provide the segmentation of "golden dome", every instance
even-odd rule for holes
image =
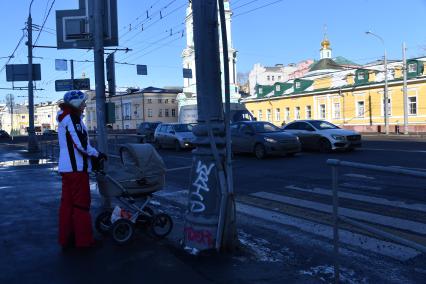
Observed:
[[[324,38],[324,39],[321,43],[322,48],[325,49],[329,49],[330,47],[330,41],[326,38]]]

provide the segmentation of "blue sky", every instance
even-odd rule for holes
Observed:
[[[360,64],[380,58],[383,54],[383,47],[378,40],[365,34],[365,30],[371,30],[384,37],[390,59],[401,59],[401,45],[404,40],[407,44],[409,57],[416,57],[426,54],[426,33],[424,21],[426,13],[426,0],[361,0],[353,1],[331,0],[289,0],[279,1],[273,5],[244,14],[246,12],[278,0],[230,0],[231,7],[235,8],[232,25],[233,45],[239,51],[237,69],[241,72],[248,72],[256,62],[266,65],[295,63],[307,58],[318,59],[320,45],[323,35],[324,25],[328,26],[328,34],[333,50],[333,56],[343,56]],[[149,76],[136,76],[136,66],[116,65],[117,87],[137,86],[141,87],[154,86],[182,86],[181,69],[181,53],[185,45],[185,38],[180,37],[180,31],[184,29],[185,7],[188,0],[118,0],[120,46],[132,48],[133,52],[126,54],[119,52],[115,60],[148,65]],[[70,78],[69,72],[54,71],[54,58],[84,60],[93,60],[93,53],[80,50],[61,50],[36,48],[33,55],[43,58],[33,61],[42,64],[42,81],[37,82],[37,86],[46,90],[36,92],[36,102],[61,98],[63,94],[54,91],[54,80]],[[0,1],[0,33],[3,38],[0,48],[0,57],[9,56],[17,44],[26,21],[30,0]],[[55,10],[77,9],[78,0],[56,0],[51,13],[46,23],[46,32],[41,33],[38,45],[56,45],[55,26]],[[53,0],[35,0],[32,11],[33,23],[41,25],[45,15]],[[94,86],[93,63],[75,63],[75,77],[80,77],[84,72]],[[146,9],[152,14],[161,9],[163,15],[169,15],[158,22],[159,14],[153,15],[153,20],[144,22],[145,31],[135,28],[146,16]],[[22,43],[10,63],[26,63],[26,46]],[[7,93],[13,93],[18,101],[24,101],[27,91],[14,91],[0,90],[0,103]],[[5,70],[0,75],[0,87],[11,87],[11,83],[5,81]],[[6,63],[6,59],[0,59],[0,67]],[[26,85],[26,82],[16,82],[16,86]],[[39,34],[35,30],[34,39]],[[173,35],[169,36],[171,27]],[[131,32],[129,26],[132,22]]]

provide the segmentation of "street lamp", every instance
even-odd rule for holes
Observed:
[[[387,58],[387,54],[384,39],[378,35],[370,31],[367,31],[366,34],[369,35],[373,36],[380,40],[383,45],[384,49],[384,70],[385,76],[384,97],[384,117],[385,129],[386,135],[389,135],[389,124],[388,103],[388,77]]]

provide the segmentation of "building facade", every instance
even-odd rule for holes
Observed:
[[[384,86],[385,72],[383,62],[376,62],[362,66],[354,66],[340,65],[331,59],[330,42],[322,42],[321,59],[312,66],[310,72],[300,78],[272,84],[256,86],[255,95],[244,100],[246,107],[259,120],[269,121],[277,125],[301,119],[323,119],[345,128],[352,129],[363,132],[384,132]],[[407,108],[409,128],[409,132],[426,132],[426,74],[424,66],[426,58],[407,59],[408,104]],[[388,107],[390,132],[402,132],[404,120],[403,79],[403,61],[393,61],[388,64]]]
[[[195,54],[193,32],[193,23],[192,4],[190,0],[187,8],[185,21],[186,29],[186,41],[187,45],[182,54],[183,68],[192,70],[192,78],[184,78],[184,86],[183,90],[177,97],[180,116],[178,121],[187,123],[196,122],[197,120],[197,102],[196,79]],[[236,67],[237,57],[237,51],[233,48],[231,26],[231,18],[232,14],[229,1],[225,0],[224,3],[226,23],[227,32],[229,65],[230,75],[229,73],[230,89],[230,94],[231,102],[238,103],[240,97],[239,90],[237,86],[237,71]],[[221,38],[219,38],[219,43],[221,66],[223,66],[223,51],[221,42]],[[222,72],[222,82],[224,82],[224,76]],[[218,29],[220,32],[220,23]],[[224,94],[224,90],[222,90],[222,94]]]
[[[113,130],[127,130],[136,129],[141,122],[165,122],[169,123],[178,121],[178,107],[176,98],[178,93],[182,91],[181,89],[166,89],[151,87],[140,90],[130,90],[127,92],[118,92],[116,96],[106,98],[108,102],[114,103],[115,107],[115,123],[110,124]],[[96,130],[97,125],[96,114],[96,99],[94,90],[87,92],[89,97],[86,110],[85,118],[85,122],[89,130]]]
[[[35,126],[40,127],[41,131],[47,130],[48,129],[57,130],[58,126],[58,124],[56,118],[57,112],[59,111],[59,107],[58,102],[46,102],[44,103],[36,104],[35,106],[34,117]]]
[[[7,132],[12,135],[23,135],[27,134],[26,130],[29,124],[28,106],[24,104],[15,104],[12,111],[9,106],[3,106],[0,110],[1,111],[0,116],[0,120],[1,129]]]

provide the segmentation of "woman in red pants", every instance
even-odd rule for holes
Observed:
[[[86,94],[80,91],[69,91],[64,96],[64,101],[60,105],[60,110],[57,117],[58,123],[58,136],[60,152],[58,169],[62,176],[62,195],[59,216],[59,243],[65,249],[71,247],[84,248],[88,248],[96,244],[93,236],[90,211],[91,198],[90,195],[89,176],[88,174],[91,170],[91,159],[106,159],[106,156],[98,151],[90,145],[87,129],[82,120],[84,110],[86,106],[85,102],[87,98]]]

